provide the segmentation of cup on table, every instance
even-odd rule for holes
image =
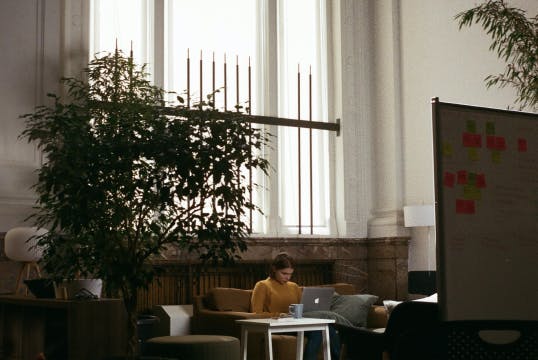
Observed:
[[[290,305],[289,306],[289,314],[294,318],[302,318],[303,316],[303,304],[292,304]]]

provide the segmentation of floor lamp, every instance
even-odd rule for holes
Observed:
[[[37,237],[46,233],[45,229],[34,227],[16,227],[8,231],[5,236],[5,255],[11,260],[24,263],[23,264],[17,277],[17,281],[14,293],[17,294],[22,287],[23,277],[28,280],[30,277],[33,269],[40,279],[41,275],[39,265],[36,263],[42,258],[42,249],[37,244]],[[26,287],[25,293],[27,296],[28,290]]]
[[[404,227],[415,227],[424,226],[429,227],[435,225],[435,214],[434,205],[411,205],[407,206],[404,206]]]
[[[429,266],[429,252],[431,241],[431,227],[435,225],[435,212],[434,205],[412,205],[408,206],[404,206],[404,227],[428,227],[428,268]]]

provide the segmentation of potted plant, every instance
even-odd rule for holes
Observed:
[[[73,78],[62,79],[66,89],[66,100],[50,93],[52,105],[37,107],[34,113],[23,115],[27,124],[22,136],[38,144],[46,160],[38,171],[38,180],[34,187],[38,197],[33,221],[50,230],[38,240],[44,248],[44,269],[56,279],[73,279],[78,276],[102,278],[108,294],[118,294],[123,300],[128,316],[129,356],[133,356],[136,348],[137,290],[146,287],[155,275],[150,260],[166,246],[175,245],[198,255],[204,261],[231,262],[246,248],[244,237],[249,233],[244,211],[257,208],[248,195],[250,185],[243,180],[243,169],[256,168],[267,171],[268,162],[254,154],[267,142],[266,136],[243,120],[244,115],[238,112],[221,113],[211,106],[211,96],[191,111],[179,103],[175,108],[165,107],[165,91],[150,84],[144,66],[137,66],[118,49],[114,53],[95,58],[84,71],[85,81]]]
[[[499,87],[510,86],[515,88],[517,93],[515,102],[520,105],[520,110],[527,109],[534,112],[538,111],[538,14],[531,18],[527,18],[524,10],[506,5],[505,0],[489,0],[480,5],[456,15],[460,29],[465,26],[470,26],[474,23],[480,23],[493,40],[489,49],[495,51],[500,58],[507,62],[504,73],[496,75],[490,75],[485,79],[487,87],[498,85]]]

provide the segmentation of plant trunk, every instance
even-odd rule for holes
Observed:
[[[126,290],[128,291],[123,291],[123,300],[127,315],[127,350],[126,348],[127,359],[135,359],[138,352],[138,345],[137,322],[137,300],[136,291]]]

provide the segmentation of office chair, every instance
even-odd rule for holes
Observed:
[[[380,333],[364,328],[356,328],[337,324],[336,327],[339,333],[341,341],[345,346],[345,360],[380,360],[388,358],[392,360],[412,359],[417,360],[439,360],[443,358],[445,352],[441,323],[439,319],[438,303],[407,301],[399,304],[394,308],[388,320],[384,333]]]

